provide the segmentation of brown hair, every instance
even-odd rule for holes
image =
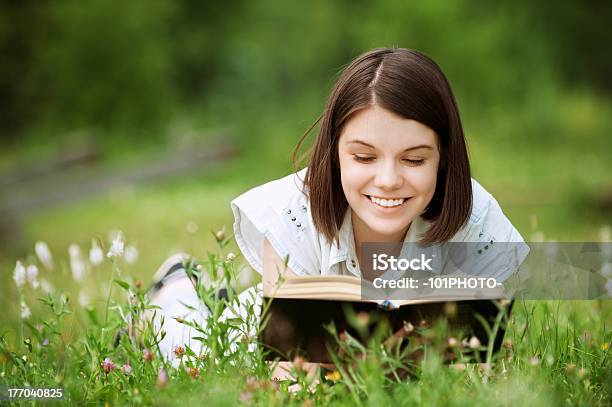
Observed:
[[[408,119],[417,121],[431,128],[437,134],[440,151],[440,163],[438,171],[436,189],[431,201],[421,217],[433,223],[421,239],[422,244],[441,243],[450,240],[469,218],[472,204],[472,194],[470,168],[464,135],[456,102],[446,77],[434,61],[417,51],[400,48],[378,48],[360,55],[343,70],[332,91],[324,111],[300,139],[293,153],[294,166],[297,153],[307,135],[320,123],[319,133],[311,152],[306,176],[304,183],[310,202],[312,216],[316,229],[325,236],[329,243],[339,238],[339,231],[348,206],[341,184],[338,151],[338,142],[343,126],[355,112],[375,104]]]

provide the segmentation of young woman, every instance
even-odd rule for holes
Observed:
[[[465,242],[523,242],[520,235],[503,213],[495,199],[471,177],[465,139],[457,106],[448,81],[436,63],[417,51],[398,48],[383,48],[370,51],[356,58],[341,74],[331,93],[326,108],[304,137],[318,124],[320,128],[307,167],[295,173],[252,189],[230,203],[235,218],[234,231],[237,243],[245,259],[262,277],[264,293],[270,291],[283,272],[287,275],[343,275],[362,276],[359,253],[364,242],[415,242],[426,243]],[[188,298],[194,304],[198,302],[188,280],[174,277],[174,284],[163,284],[174,261],[169,261],[158,273],[161,288],[152,297],[168,314],[183,311],[177,300]],[[183,326],[167,326],[166,348],[189,337]],[[500,267],[489,275],[503,281],[514,271],[511,267]],[[261,291],[247,290],[251,298],[261,298]],[[525,253],[521,253],[514,264],[520,264]],[[248,303],[247,293],[240,298]]]
[[[231,203],[235,218],[234,229],[236,240],[244,256],[256,271],[263,275],[264,292],[277,280],[276,268],[283,270],[283,259],[288,256],[288,275],[342,274],[360,276],[360,245],[365,242],[419,242],[423,243],[464,242],[519,242],[523,239],[502,212],[496,200],[471,177],[466,144],[457,106],[448,81],[436,63],[419,52],[403,49],[376,49],[358,57],[343,71],[332,92],[325,110],[319,119],[320,129],[307,168],[289,176],[260,186],[240,196]],[[492,276],[502,280],[512,271],[505,269]]]

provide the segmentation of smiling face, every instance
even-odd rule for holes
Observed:
[[[440,158],[437,136],[433,130],[419,122],[401,117],[377,105],[373,105],[356,113],[344,126],[338,142],[338,149],[342,188],[352,211],[352,220],[356,246],[364,242],[398,242],[402,241],[412,221],[423,212],[430,202],[435,192],[437,175]]]

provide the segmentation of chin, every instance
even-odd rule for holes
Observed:
[[[365,222],[369,229],[375,233],[379,235],[390,235],[388,236],[396,235],[407,230],[411,222],[404,223],[403,221],[400,227],[397,221],[381,222],[378,220],[374,222]]]

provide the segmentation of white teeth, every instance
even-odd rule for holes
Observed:
[[[404,198],[397,199],[393,200],[381,199],[371,196],[369,196],[372,202],[384,207],[392,207],[401,205],[405,200]]]

